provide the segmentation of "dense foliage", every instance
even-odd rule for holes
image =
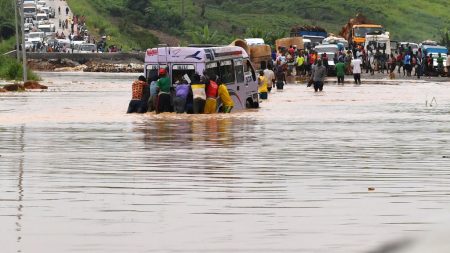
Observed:
[[[13,2],[9,0],[0,0],[0,42],[7,40],[13,36],[15,35],[15,34],[14,11]]]
[[[363,13],[370,19],[385,26],[395,40],[419,42],[423,40],[430,39],[441,41],[443,36],[450,26],[450,2],[446,0],[419,0],[415,1],[403,0],[325,0],[321,1],[311,0],[281,0],[277,1],[265,0],[227,0],[223,1],[215,0],[91,0],[91,2],[103,2],[102,6],[109,10],[111,16],[123,18],[130,22],[146,29],[156,29],[182,38],[186,43],[199,42],[199,38],[208,38],[203,42],[227,44],[237,37],[256,35],[264,38],[270,42],[278,37],[287,36],[292,25],[317,25],[325,27],[328,31],[337,34],[345,23],[358,12]],[[212,38],[207,36],[214,34]]]
[[[13,80],[22,80],[23,76],[23,69],[21,63],[20,63],[14,58],[9,57],[0,55],[0,79]],[[28,80],[40,80],[39,75],[38,77],[35,73],[28,69],[27,71],[28,75]]]
[[[89,29],[94,36],[109,35],[109,43],[121,46],[126,50],[137,49],[144,49],[158,44],[161,40],[160,34],[166,34],[174,36],[180,39],[182,44],[195,43],[204,43],[227,44],[235,39],[248,36],[265,38],[269,42],[273,42],[276,38],[288,35],[291,27],[295,25],[318,25],[326,28],[328,32],[338,34],[342,26],[357,13],[361,12],[376,23],[384,25],[391,33],[393,40],[418,42],[428,39],[443,41],[450,26],[450,0],[365,0],[280,0],[276,1],[268,0],[67,0],[74,13],[86,16]],[[1,9],[4,13],[0,17],[6,17],[6,23],[2,20],[5,33],[8,37],[11,26],[11,8],[8,12]],[[0,3],[10,3],[10,0],[0,0]]]

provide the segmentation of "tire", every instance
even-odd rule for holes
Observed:
[[[248,109],[253,108],[253,100],[250,98],[249,97],[246,101],[246,108]]]

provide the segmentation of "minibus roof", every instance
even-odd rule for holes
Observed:
[[[225,59],[240,58],[248,58],[247,54],[243,48],[236,46],[225,46],[221,47],[165,47],[153,48],[147,49],[145,59],[146,63],[162,62],[185,63],[196,63],[212,61]]]

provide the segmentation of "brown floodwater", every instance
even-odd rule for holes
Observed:
[[[368,252],[392,241],[419,236],[450,218],[450,83],[399,81],[398,85],[325,86],[325,92],[316,94],[304,86],[288,85],[283,92],[272,92],[258,110],[245,111],[224,115],[183,115],[167,114],[125,115],[130,96],[130,86],[135,76],[127,74],[41,73],[49,91],[0,94],[0,243],[2,253],[120,252]]]

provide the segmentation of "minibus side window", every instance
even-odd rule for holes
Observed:
[[[150,64],[146,66],[146,76],[147,80],[149,80],[156,76],[158,76],[158,69],[159,71],[158,65],[152,64]]]
[[[218,62],[210,62],[206,64],[206,71],[205,69],[206,75],[210,76],[215,75],[218,77],[220,76],[220,73],[219,66]]]
[[[247,73],[251,72],[252,77],[253,81],[256,81],[256,74],[250,61],[251,60],[246,60],[246,64],[244,64],[244,69],[245,73]]]
[[[180,83],[183,81],[183,77],[186,73],[189,77],[191,81],[192,80],[195,73],[195,66],[191,64],[174,64],[172,67],[172,81],[173,83],[180,82]]]
[[[222,80],[223,83],[234,83],[235,81],[235,77],[233,65],[233,61],[231,60],[225,60],[220,62],[220,76]]]
[[[243,83],[245,78],[244,73],[243,65],[243,61],[240,59],[234,61],[235,67],[235,71],[236,79],[238,83]]]

